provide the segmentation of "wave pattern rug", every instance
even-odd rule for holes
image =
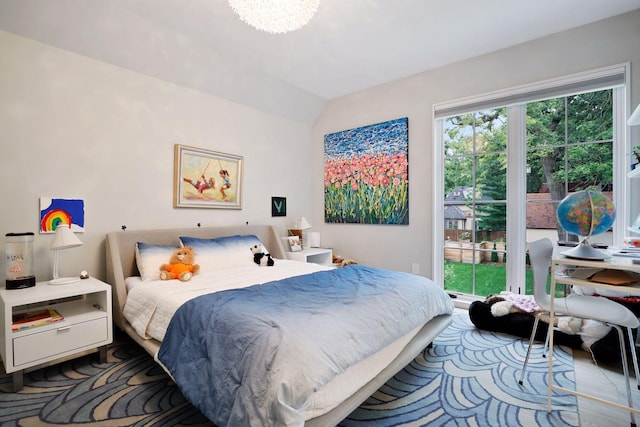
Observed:
[[[523,363],[529,341],[476,329],[467,316],[456,315],[451,326],[436,339],[432,348],[427,349],[403,370],[397,374],[344,421],[341,425],[345,427],[378,426],[579,426],[576,396],[554,391],[552,413],[547,412],[548,359],[541,358],[541,346],[535,348],[530,359],[523,385],[518,384]],[[556,346],[554,353],[554,383],[570,389],[575,389],[575,378],[572,354]]]
[[[575,396],[555,395],[552,414],[546,413],[546,361],[534,354],[524,386],[519,386],[517,381],[526,349],[526,341],[475,329],[466,315],[458,315],[451,326],[438,337],[433,348],[428,349],[386,384],[341,424],[346,427],[363,426],[517,426],[579,426]],[[178,389],[147,353],[126,337],[117,334],[115,344],[110,346],[107,363],[99,364],[94,356],[87,356],[25,374],[23,390],[17,393],[0,392],[0,426],[212,426],[210,422],[186,401]],[[573,361],[570,355],[560,349],[554,359],[555,382],[566,387],[574,387]],[[11,377],[0,378],[0,388],[8,388]]]

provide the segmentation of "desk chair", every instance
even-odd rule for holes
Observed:
[[[640,321],[629,309],[618,303],[602,297],[573,295],[568,297],[554,299],[554,311],[556,316],[571,316],[583,319],[594,319],[605,323],[618,331],[622,364],[626,382],[628,406],[632,408],[632,400],[629,382],[629,376],[625,340],[621,327],[626,327],[629,341],[632,348],[631,352],[638,389],[640,389],[640,379],[638,375],[638,366],[637,357],[633,347],[633,336],[632,329],[640,327]],[[534,298],[541,311],[535,318],[527,352],[519,382],[522,385],[539,320],[542,314],[548,314],[550,309],[550,296],[547,292],[546,287],[553,251],[553,244],[548,237],[529,243],[529,258],[533,273],[534,291]],[[630,413],[632,426],[635,426],[634,414]],[[548,330],[547,332],[547,342],[545,342],[545,350],[548,340]]]

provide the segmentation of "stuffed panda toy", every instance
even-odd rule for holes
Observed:
[[[501,296],[490,296],[484,301],[475,301],[470,304],[468,311],[471,322],[479,329],[495,332],[499,332],[527,339],[530,337],[535,319],[533,314],[510,310],[506,312],[497,312],[491,308],[505,299]],[[593,342],[588,344],[586,349],[583,340],[587,335],[571,334],[560,331],[554,332],[554,340],[556,344],[567,346],[572,348],[588,350],[597,362],[612,363],[620,363],[620,354],[618,337],[615,329],[609,328],[609,332]],[[541,321],[535,333],[535,340],[539,342],[545,342],[548,325]],[[627,343],[627,349],[634,348]],[[603,332],[599,330],[599,335]]]
[[[275,264],[270,254],[263,249],[262,245],[258,244],[254,244],[250,249],[253,255],[254,262],[260,266],[272,266]]]

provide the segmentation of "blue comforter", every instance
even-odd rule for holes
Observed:
[[[447,294],[430,281],[421,276],[355,265],[344,268],[318,272],[245,288],[219,292],[195,298],[182,305],[172,319],[157,357],[169,371],[187,399],[219,426],[303,426],[305,403],[308,397],[350,366],[371,355],[436,315],[452,313],[453,305]]]

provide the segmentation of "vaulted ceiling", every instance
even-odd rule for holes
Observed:
[[[267,110],[281,108],[276,105],[293,101],[300,115],[316,112],[327,100],[434,68],[487,53],[640,8],[639,0],[321,0],[317,14],[306,27],[291,33],[275,35],[258,31],[241,22],[224,0],[0,0],[0,29],[157,78]]]

